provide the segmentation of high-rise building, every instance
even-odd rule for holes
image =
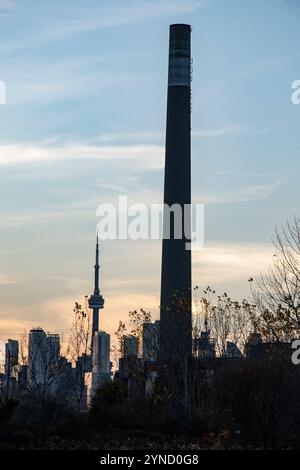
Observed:
[[[91,295],[88,302],[89,304],[89,308],[93,310],[92,334],[92,337],[99,329],[99,310],[104,308],[104,299],[100,292],[99,281],[100,281],[99,276],[100,267],[99,262],[99,246],[98,235],[97,233],[96,246],[96,260],[94,268],[94,292],[92,296]]]
[[[94,345],[93,346],[93,370],[98,370],[104,372],[110,373],[110,335],[104,331],[100,331],[95,333],[93,340]]]
[[[131,335],[126,335],[123,337],[122,350],[122,354],[123,358],[136,357],[138,357],[139,349],[139,342],[138,337]]]
[[[30,330],[29,336],[28,357],[28,381],[36,386],[45,382],[45,372],[47,365],[48,358],[47,347],[47,336],[45,332],[42,328],[36,328]]]
[[[210,337],[210,333],[209,330],[207,331],[202,331],[200,335],[200,337],[196,338],[193,339],[193,351],[194,357],[196,357],[202,359],[212,359],[216,357],[215,343],[213,339]]]
[[[111,379],[110,347],[110,335],[104,331],[95,332],[93,339],[92,368],[92,393],[100,386],[107,382]]]
[[[262,357],[263,355],[264,347],[262,338],[260,332],[259,334],[256,330],[252,332],[251,332],[248,338],[247,339],[245,346],[245,355],[247,359],[258,359]]]
[[[19,344],[17,340],[8,339],[7,343],[5,345],[5,373],[6,375],[10,375],[13,367],[17,365],[18,363],[19,348]]]
[[[233,342],[231,341],[227,341],[226,344],[226,352],[225,357],[231,359],[240,359],[243,357],[241,352],[237,345]]]
[[[48,362],[52,364],[56,363],[57,364],[60,358],[60,336],[57,334],[52,334],[48,333],[47,336],[47,358]]]
[[[164,190],[164,208],[161,285],[160,320],[160,356],[162,361],[177,361],[191,356],[192,349],[191,306],[191,252],[190,248],[191,234],[191,215],[190,211],[191,195],[191,40],[191,26],[184,24],[174,24],[170,26],[167,112]],[[182,216],[180,221],[171,208],[180,207]],[[170,212],[170,218],[166,206]]]
[[[158,357],[159,347],[159,342],[160,322],[156,321],[153,323],[143,323],[142,343],[143,359],[148,362],[156,362]]]
[[[6,396],[9,398],[13,396],[16,390],[17,380],[18,365],[18,361],[19,347],[18,341],[9,339],[5,346],[5,373],[1,379],[2,385],[6,391]]]
[[[46,334],[42,328],[37,328],[30,330],[29,336],[28,355],[28,379],[30,383],[36,387],[42,384],[44,385],[51,379],[54,383],[54,378],[58,370],[54,366],[58,365],[60,358],[60,336],[57,334]]]

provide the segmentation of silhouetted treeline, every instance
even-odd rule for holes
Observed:
[[[271,358],[267,356],[261,360],[224,361],[212,378],[203,372],[198,374],[199,396],[193,397],[197,406],[189,414],[184,407],[173,410],[168,405],[168,399],[158,387],[151,398],[139,397],[128,399],[126,384],[120,381],[111,382],[98,390],[88,411],[79,415],[67,407],[63,401],[52,399],[47,401],[43,406],[29,399],[2,401],[0,408],[0,440],[2,449],[29,448],[93,448],[103,449],[138,448],[142,449],[157,448],[214,448],[295,448],[300,446],[300,403],[298,397],[298,392],[300,385],[300,370],[284,358]]]

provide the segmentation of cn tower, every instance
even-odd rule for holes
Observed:
[[[98,235],[97,233],[96,242],[96,257],[94,269],[95,274],[94,275],[94,293],[90,297],[88,303],[90,309],[93,309],[92,335],[93,338],[95,334],[99,329],[99,310],[104,308],[104,299],[100,292],[99,281],[100,281],[99,276],[100,267],[99,262],[99,244]]]

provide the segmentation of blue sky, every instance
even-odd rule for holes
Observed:
[[[272,257],[271,239],[274,228],[298,212],[300,167],[299,162],[299,135],[300,107],[291,103],[291,83],[300,77],[299,52],[300,0],[151,0],[64,0],[60,1],[0,0],[0,79],[6,81],[7,105],[0,105],[0,292],[0,339],[17,336],[21,330],[38,325],[64,333],[70,326],[73,303],[91,291],[96,217],[96,208],[100,202],[116,202],[118,195],[127,195],[132,202],[158,202],[162,201],[168,42],[168,26],[176,21],[192,24],[193,82],[192,102],[193,162],[193,200],[205,203],[205,248],[194,254],[193,272],[195,285],[211,285],[221,292],[225,290],[240,298],[248,295],[247,278],[266,268]],[[160,261],[160,241],[108,241],[102,243],[102,286],[106,302],[101,325],[113,333],[119,319],[125,318],[129,309],[143,307],[157,312],[159,301]]]

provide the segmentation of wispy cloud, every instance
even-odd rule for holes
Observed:
[[[60,145],[48,143],[24,143],[9,143],[0,145],[0,165],[12,165],[30,162],[40,162],[47,161],[52,162],[66,160],[88,160],[90,159],[102,161],[126,161],[135,160],[139,167],[157,168],[163,166],[163,147],[158,145],[133,145],[121,146],[93,145],[77,142],[69,143]]]
[[[263,129],[255,128],[250,126],[238,124],[214,128],[210,129],[205,129],[195,130],[191,132],[194,137],[205,138],[210,138],[219,137],[236,134],[239,134],[262,135],[268,134],[271,131],[268,129]]]
[[[10,274],[2,273],[0,273],[0,285],[8,285],[17,283],[17,281],[15,277]]]
[[[146,130],[148,131],[132,132],[106,133],[98,135],[93,141],[96,143],[106,143],[129,142],[141,142],[146,143],[160,141],[161,143],[164,139],[164,132],[156,130]],[[233,124],[231,125],[223,126],[206,129],[198,129],[192,130],[192,137],[202,139],[220,137],[241,133],[245,134],[260,135],[268,134],[271,130],[267,129],[261,129],[239,124]]]
[[[196,10],[202,6],[204,2],[197,0],[187,0],[183,2],[180,0],[130,0],[125,2],[116,1],[112,4],[111,2],[103,4],[97,8],[88,9],[86,8],[73,8],[71,17],[62,23],[58,24],[53,24],[53,30],[55,34],[68,35],[80,34],[84,32],[96,30],[103,27],[107,27],[120,26],[124,24],[130,24],[152,19],[163,17],[168,17],[174,15],[182,15],[190,13]]]
[[[233,125],[231,126],[219,127],[219,128],[203,130],[193,130],[192,133],[194,137],[206,138],[223,136],[238,133],[241,129],[241,127],[237,125]]]
[[[123,0],[105,1],[103,0],[95,6],[73,6],[68,8],[68,16],[65,15],[65,4],[52,3],[51,9],[46,5],[37,5],[40,12],[40,26],[35,32],[28,36],[26,41],[21,42],[19,41],[4,44],[1,48],[5,50],[20,49],[34,46],[45,43],[51,40],[57,40],[99,30],[103,28],[109,28],[149,21],[160,18],[185,15],[193,12],[203,6],[205,0],[159,0],[127,0],[125,3]],[[3,0],[3,4],[10,3],[9,0]],[[43,31],[41,35],[40,27]]]
[[[264,59],[259,61],[255,63],[247,63],[241,66],[239,66],[228,75],[229,76],[224,78],[223,86],[225,81],[232,81],[250,78],[254,76],[282,68],[286,66],[290,61],[295,60],[295,56],[292,54],[288,56],[282,56],[274,58],[265,57]]]
[[[234,289],[233,295],[238,295],[239,290],[241,290],[241,295],[250,294],[248,283],[249,277],[257,275],[266,269],[272,261],[273,247],[271,243],[267,244],[259,243],[215,243],[211,242],[206,244],[203,249],[194,250],[194,282],[198,283],[204,286],[210,285],[217,288],[221,285],[222,289],[227,288],[230,282]]]
[[[216,204],[235,203],[257,201],[264,199],[271,195],[275,191],[282,186],[286,182],[283,180],[277,180],[271,183],[261,184],[253,184],[231,190],[215,191],[211,191],[211,193],[205,194],[198,193],[196,197],[198,201],[209,204]]]
[[[131,132],[122,132],[101,134],[96,137],[92,142],[99,143],[108,143],[129,142],[140,142],[147,143],[159,140],[160,142],[163,138],[164,134],[162,131],[148,130],[149,131]]]
[[[75,59],[67,59],[55,61],[43,60],[43,59],[27,61],[21,58],[17,62],[17,69],[15,60],[7,59],[2,69],[2,73],[9,84],[9,106],[18,106],[26,104],[32,106],[36,105],[51,104],[73,97],[77,100],[94,94],[98,96],[101,91],[118,85],[122,79],[122,86],[134,83],[138,80],[138,74],[131,71],[122,71],[122,77],[118,76],[112,76],[105,66],[105,61],[103,57],[96,56],[84,57],[79,56]],[[98,78],[101,73],[101,79]]]
[[[2,214],[0,220],[0,227],[20,227],[28,225],[40,224],[44,224],[49,225],[50,222],[56,223],[60,220],[64,220],[72,218],[74,219],[90,217],[92,211],[88,212],[87,210],[83,211],[78,210],[74,211],[68,210],[64,204],[60,210],[52,211],[51,209],[45,208],[44,212],[32,211],[29,213],[21,213],[5,215]],[[0,285],[1,283],[1,274],[0,276]]]

